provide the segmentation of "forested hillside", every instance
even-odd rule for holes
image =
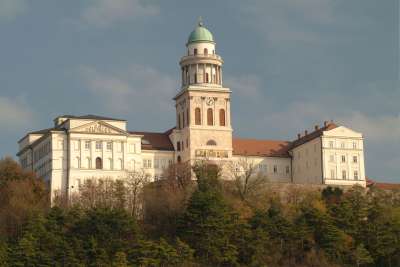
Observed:
[[[0,161],[0,266],[182,266],[393,266],[400,266],[400,192],[356,187],[346,190],[328,187],[323,190],[311,190],[293,187],[282,193],[269,186],[266,180],[256,176],[234,177],[233,182],[222,182],[218,167],[202,163],[192,168],[198,178],[197,183],[190,181],[187,169],[177,165],[171,168],[165,180],[155,183],[149,183],[140,175],[133,175],[127,182],[92,179],[82,185],[78,194],[68,202],[61,196],[57,198],[54,207],[50,208],[46,183],[31,173],[25,173],[12,159],[6,158]]]

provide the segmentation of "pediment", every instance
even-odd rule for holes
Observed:
[[[93,134],[126,134],[126,132],[122,130],[107,123],[101,121],[98,121],[89,123],[70,129],[70,132],[75,132]]]
[[[358,138],[362,137],[362,134],[353,130],[343,126],[340,126],[338,127],[328,131],[324,131],[324,135],[326,136],[345,137],[354,137]]]

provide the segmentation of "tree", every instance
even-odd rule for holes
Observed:
[[[163,179],[147,185],[144,189],[144,225],[148,233],[157,239],[163,237],[173,240],[176,234],[177,220],[185,210],[188,200],[193,192],[194,184],[190,179],[190,168],[188,171],[186,164],[175,164],[170,166],[164,174],[164,178]]]
[[[128,209],[130,214],[137,217],[140,217],[142,213],[143,199],[142,201],[144,188],[149,182],[149,175],[143,170],[138,171],[128,172],[125,180],[127,196]]]
[[[24,172],[18,164],[10,158],[0,160],[0,235],[6,235],[15,238],[22,234],[22,226],[27,219],[32,215],[36,213],[41,213],[47,210],[49,203],[48,190],[46,184],[43,180],[38,178],[32,173],[28,172]]]
[[[128,263],[126,255],[124,252],[117,252],[115,255],[113,262],[112,267],[128,267]]]
[[[194,167],[198,183],[198,187],[189,200],[188,206],[180,221],[178,232],[179,237],[195,250],[195,255],[197,259],[205,263],[217,266],[224,265],[237,265],[237,248],[232,242],[237,216],[225,203],[221,193],[218,179],[220,176],[220,169],[214,165],[202,164]]]
[[[236,192],[239,196],[242,201],[248,203],[246,204],[251,204],[250,199],[258,195],[262,190],[265,185],[268,181],[267,177],[263,173],[258,170],[257,166],[254,161],[248,158],[249,157],[245,157],[237,160],[229,162],[226,167],[228,171],[229,178],[234,180]]]
[[[360,265],[368,264],[373,262],[373,258],[370,255],[368,251],[368,249],[367,251],[362,243],[358,245],[357,246],[353,252],[353,257],[357,267],[362,266]]]

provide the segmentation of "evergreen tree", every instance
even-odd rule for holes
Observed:
[[[212,264],[216,266],[227,265],[231,266],[237,264],[237,247],[231,242],[237,217],[226,204],[219,189],[220,187],[218,180],[219,176],[219,170],[216,166],[204,165],[194,167],[198,181],[198,187],[190,199],[188,205],[186,212],[182,216],[178,230],[179,236],[195,250],[195,256],[200,260],[208,264]]]
[[[124,252],[117,252],[115,255],[112,265],[112,267],[128,267],[128,263],[126,255]]]

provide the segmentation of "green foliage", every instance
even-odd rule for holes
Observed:
[[[296,201],[288,203],[287,198],[266,195],[264,205],[248,205],[254,208],[244,217],[241,209],[229,204],[228,197],[219,179],[219,169],[214,165],[198,164],[194,169],[197,179],[197,187],[193,192],[191,188],[183,189],[172,184],[159,188],[147,196],[161,195],[147,200],[153,207],[151,216],[144,214],[149,220],[139,221],[131,209],[125,210],[129,201],[125,197],[126,189],[122,183],[116,182],[109,189],[113,192],[112,201],[107,200],[105,191],[101,193],[102,201],[93,206],[78,205],[70,207],[48,209],[43,200],[45,192],[42,181],[20,170],[18,165],[9,160],[1,160],[0,165],[0,266],[53,266],[60,267],[109,266],[115,267],[138,266],[308,266],[328,267],[337,266],[389,267],[400,266],[400,193],[355,187],[345,190],[327,187],[319,195],[315,192],[304,192],[295,196]],[[156,216],[159,211],[163,216]]]

